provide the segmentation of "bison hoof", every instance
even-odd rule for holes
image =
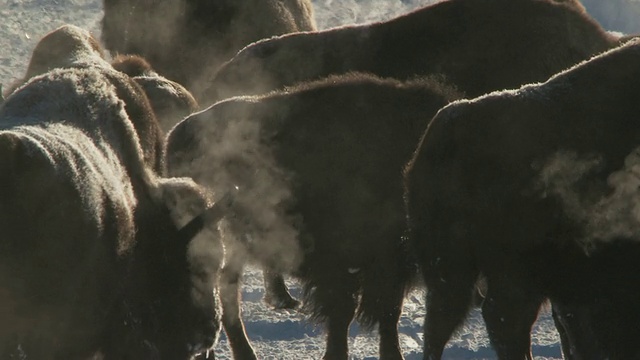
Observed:
[[[288,294],[274,295],[266,294],[264,297],[264,302],[275,309],[281,310],[282,309],[296,309],[300,306],[300,302],[292,297]]]

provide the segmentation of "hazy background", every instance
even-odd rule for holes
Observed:
[[[102,4],[100,0],[0,0],[0,83],[6,84],[22,76],[31,51],[38,39],[47,32],[64,23],[69,23],[90,29],[99,37],[99,21],[102,15]],[[315,0],[314,3],[317,25],[321,29],[347,24],[360,23],[385,20],[427,4],[438,2],[438,0]],[[628,33],[640,33],[640,0],[582,0],[585,7],[606,29]]]

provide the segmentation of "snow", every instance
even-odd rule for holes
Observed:
[[[0,83],[6,86],[23,75],[32,49],[42,35],[64,23],[70,23],[89,29],[99,38],[99,23],[102,13],[101,0],[0,0]],[[244,277],[242,312],[248,334],[257,352],[262,359],[317,359],[321,357],[324,349],[324,337],[322,328],[307,322],[304,315],[295,311],[273,310],[262,302],[263,292],[261,271],[249,267]],[[314,0],[317,24],[321,29],[351,23],[361,23],[387,19],[433,1],[423,0]],[[449,343],[443,359],[492,359],[496,356],[490,348],[480,311],[474,308],[468,320]],[[402,346],[406,360],[422,359],[421,350],[423,341],[422,328],[425,312],[424,301],[424,290],[418,289],[408,295],[399,325]],[[553,325],[549,310],[544,308],[531,336],[535,359],[561,359],[558,335]],[[362,331],[357,324],[353,324],[350,333],[350,355],[352,359],[377,359],[377,334]],[[232,359],[224,334],[215,350],[216,359]],[[295,280],[287,279],[288,284],[294,296],[300,296],[300,286]]]
[[[254,268],[249,268],[244,277],[242,312],[248,335],[260,357],[266,359],[292,360],[297,359],[320,359],[324,349],[324,336],[321,328],[307,322],[303,314],[288,310],[272,310],[261,301],[264,294],[261,272]],[[449,343],[442,358],[447,360],[468,359],[495,359],[495,355],[489,343],[479,309],[473,309],[468,320]],[[402,316],[399,323],[400,341],[406,360],[415,360],[422,359],[422,347],[423,343],[422,328],[425,313],[424,300],[424,290],[418,288],[408,295],[405,302]],[[559,343],[559,339],[548,309],[544,309],[532,333],[533,352],[536,360],[562,359]],[[377,359],[378,339],[376,332],[363,332],[355,322],[350,329],[350,358],[356,360],[370,360]],[[224,334],[215,351],[216,359],[232,359]],[[294,296],[299,296],[301,286],[294,280],[288,279],[287,284]]]

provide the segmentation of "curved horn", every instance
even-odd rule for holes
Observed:
[[[227,192],[222,198],[217,201],[210,207],[206,209],[200,214],[195,217],[191,220],[179,230],[178,235],[180,238],[187,242],[194,238],[204,228],[205,224],[216,223],[224,217],[232,206],[235,199],[232,192]]]

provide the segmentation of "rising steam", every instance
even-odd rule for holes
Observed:
[[[264,136],[259,119],[255,119],[245,110],[257,104],[245,99],[233,100],[214,107],[206,126],[198,135],[202,141],[200,148],[195,153],[199,155],[180,171],[188,174],[215,192],[215,197],[219,198],[230,191],[234,193],[234,204],[235,212],[221,227],[225,237],[225,251],[233,254],[241,259],[253,258],[275,270],[290,271],[297,269],[301,260],[301,250],[298,239],[300,221],[296,216],[287,212],[287,208],[294,202],[291,186],[291,176],[278,165],[267,142],[262,137]]]
[[[600,155],[584,155],[580,156],[574,152],[559,151],[546,163],[539,175],[539,179],[545,190],[546,194],[556,196],[561,202],[566,215],[577,222],[584,225],[585,239],[580,239],[587,250],[600,243],[605,243],[620,239],[633,240],[638,240],[640,232],[640,148],[635,148],[625,159],[623,168],[608,174],[606,178],[606,184],[596,184],[602,181],[595,178],[594,173],[602,169],[604,162]]]

